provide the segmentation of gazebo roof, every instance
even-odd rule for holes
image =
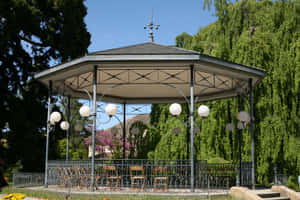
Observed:
[[[149,42],[120,48],[112,49],[90,53],[82,57],[53,67],[47,70],[35,74],[35,78],[48,86],[50,79],[53,83],[53,88],[54,92],[81,98],[87,98],[85,90],[92,92],[93,72],[94,66],[97,65],[97,92],[98,100],[123,103],[161,103],[184,102],[184,96],[188,98],[190,94],[190,65],[194,66],[194,74],[195,80],[194,84],[195,96],[201,101],[217,99],[235,96],[248,91],[248,80],[251,78],[254,87],[262,80],[265,75],[265,71],[261,69],[256,68],[229,62],[199,53],[199,52]]]

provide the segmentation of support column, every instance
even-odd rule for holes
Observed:
[[[191,192],[194,192],[194,137],[193,139],[194,133],[194,65],[191,65],[190,68],[190,80],[191,78],[190,85],[190,133],[191,139],[190,137],[191,155]]]
[[[67,141],[66,148],[66,161],[68,161],[69,157],[69,140],[70,126],[69,128],[66,132],[66,137]],[[69,101],[71,101],[71,97],[69,96],[68,95],[68,99],[67,112],[67,120],[70,125],[71,125],[70,120],[70,115],[71,109],[70,111],[71,106],[71,102]]]
[[[47,127],[46,144],[46,148],[45,165],[45,174],[44,187],[47,188],[48,186],[48,154],[49,146],[49,142],[50,126],[50,119],[51,107],[51,103],[52,87],[52,82],[50,79],[49,83],[48,96],[48,104],[47,121]]]
[[[239,186],[242,186],[242,130],[240,129],[238,129],[239,139],[239,180],[238,182]],[[242,111],[242,106],[241,97],[239,94],[238,99],[238,110],[239,112]]]
[[[250,77],[249,81],[250,99],[250,123],[251,141],[251,149],[252,167],[252,175],[251,173],[252,181],[252,189],[255,189],[255,146],[254,129],[254,118],[253,101],[253,91],[252,84],[252,80]]]
[[[124,103],[123,106],[123,159],[127,158],[126,157],[126,152],[125,148],[126,144],[126,103]]]
[[[187,149],[186,148],[187,152],[187,158],[186,158],[188,161],[189,157],[189,147],[190,149],[189,144],[190,135],[189,132],[190,134],[189,119],[190,113],[188,103],[186,105],[187,110],[186,121],[186,128],[187,126],[186,131],[187,129],[186,133],[186,137]]]
[[[92,148],[91,173],[91,191],[94,191],[94,187],[95,181],[94,183],[95,177],[95,143],[96,125],[96,105],[97,87],[97,65],[94,66],[93,81],[93,114],[92,112],[93,120],[92,137]]]

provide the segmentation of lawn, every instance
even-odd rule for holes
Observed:
[[[179,197],[169,196],[171,197],[163,196],[141,195],[87,195],[71,194],[71,199],[74,200],[101,200],[107,198],[105,199],[112,200],[118,200],[120,199],[125,200],[123,199],[130,200],[172,200],[185,200],[183,199],[191,200],[195,200],[200,198],[196,196],[192,197]],[[66,198],[66,194],[62,193],[52,192],[46,191],[42,191],[27,189],[21,188],[5,187],[0,194],[20,193],[24,194],[28,197],[35,197],[43,199],[54,200],[65,200]],[[209,199],[218,200],[231,200],[231,196],[227,196],[225,197],[213,197]]]

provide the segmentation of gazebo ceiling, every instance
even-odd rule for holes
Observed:
[[[94,66],[97,65],[97,95],[99,100],[122,103],[170,103],[175,101],[180,102],[184,101],[183,95],[189,98],[190,92],[190,73],[191,65],[194,65],[194,93],[200,101],[217,99],[235,96],[248,91],[248,80],[251,78],[254,87],[262,80],[265,75],[265,71],[260,69],[243,65],[232,63],[192,51],[174,47],[162,45],[150,42],[126,47],[107,50],[91,53],[83,57],[56,66],[36,74],[35,78],[48,86],[50,79],[53,83],[53,92],[80,98],[87,98],[86,90],[92,93],[93,85],[93,76]]]

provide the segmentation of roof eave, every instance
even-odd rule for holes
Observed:
[[[68,68],[77,65],[91,62],[91,63],[112,62],[133,61],[135,62],[140,61],[151,61],[155,62],[160,61],[195,61],[199,60],[199,55],[185,55],[182,54],[178,55],[87,55],[83,57],[61,64],[55,66],[43,71],[36,73],[35,72],[34,78],[36,79],[40,79],[58,71],[67,69]]]

